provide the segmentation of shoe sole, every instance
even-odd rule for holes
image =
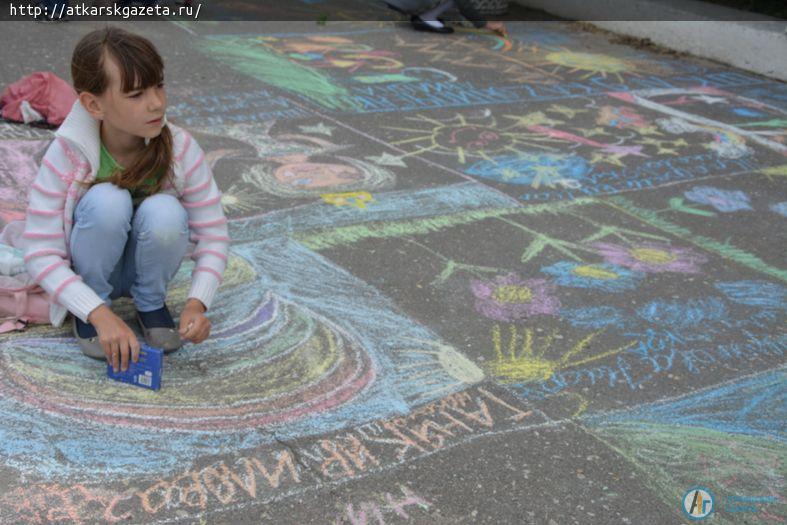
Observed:
[[[100,344],[95,337],[91,338],[81,338],[78,334],[75,317],[72,321],[72,331],[79,344],[82,353],[87,356],[97,360],[106,361],[106,356]]]

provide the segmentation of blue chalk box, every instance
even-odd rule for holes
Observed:
[[[122,382],[149,389],[156,390],[160,389],[163,361],[163,350],[151,347],[143,343],[140,348],[139,360],[136,364],[130,359],[128,368],[125,372],[119,371],[115,373],[111,364],[107,363],[107,374],[109,378]]]

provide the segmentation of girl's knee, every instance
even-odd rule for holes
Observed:
[[[132,199],[129,191],[107,182],[93,185],[78,202],[75,216],[77,223],[85,226],[96,227],[109,231],[116,230],[128,231],[133,211]]]
[[[139,206],[134,217],[135,226],[139,229],[140,233],[144,233],[152,239],[163,244],[175,242],[181,237],[185,238],[188,233],[188,214],[176,197],[166,194],[157,194],[146,198]]]

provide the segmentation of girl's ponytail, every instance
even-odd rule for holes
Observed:
[[[164,125],[159,135],[149,141],[136,161],[130,166],[125,167],[123,171],[114,175],[109,181],[120,187],[132,190],[141,188],[150,194],[154,194],[160,191],[166,182],[173,177],[171,167],[172,162],[173,140],[168,126]],[[155,180],[155,184],[149,187],[141,185],[147,180]]]

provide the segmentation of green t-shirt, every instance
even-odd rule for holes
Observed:
[[[110,179],[115,173],[123,170],[124,168],[120,166],[110,154],[102,142],[100,146],[100,162],[98,171],[96,175],[96,182],[102,182]],[[134,207],[137,207],[146,197],[150,195],[149,188],[152,188],[156,183],[156,179],[149,178],[144,181],[140,187],[132,191],[132,200]]]

